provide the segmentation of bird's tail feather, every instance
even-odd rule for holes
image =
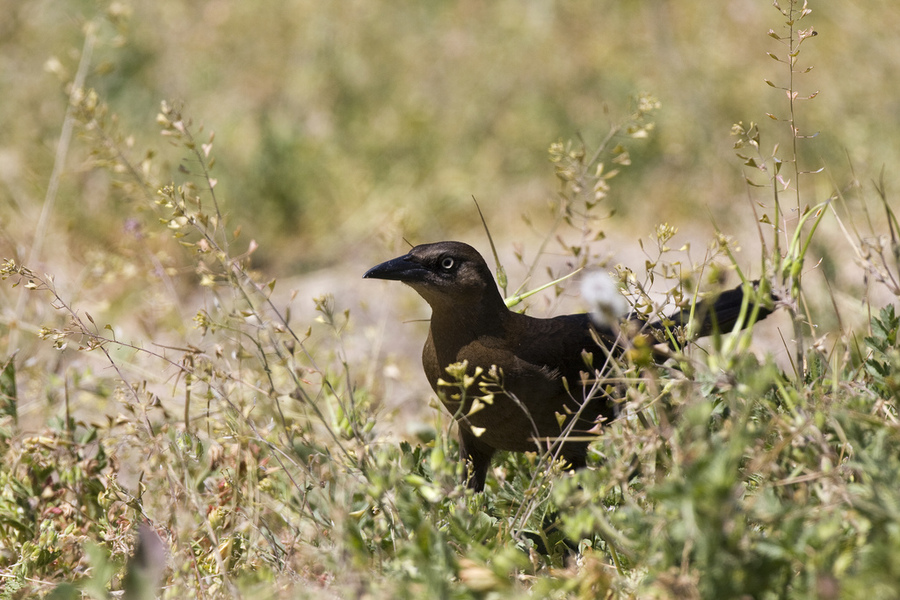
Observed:
[[[693,313],[695,325],[694,338],[709,336],[717,332],[726,333],[732,331],[737,323],[742,319],[741,328],[745,328],[752,324],[751,319],[755,313],[754,322],[762,320],[772,313],[777,296],[771,293],[764,295],[759,294],[760,281],[751,281],[752,290],[747,293],[744,286],[740,285],[715,297],[702,300],[694,306]],[[691,317],[691,308],[684,308],[661,320],[650,324],[650,328],[661,331],[687,326]],[[670,336],[668,345],[675,346],[674,341]]]

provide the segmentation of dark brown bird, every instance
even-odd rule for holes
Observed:
[[[545,451],[560,442],[559,454],[574,468],[585,467],[589,440],[596,435],[597,423],[615,418],[618,404],[594,385],[609,359],[620,355],[624,349],[613,328],[594,324],[589,314],[574,314],[541,319],[514,312],[508,309],[482,256],[471,246],[458,242],[442,242],[416,246],[405,255],[373,267],[363,277],[400,281],[412,287],[432,308],[431,328],[422,353],[426,377],[446,408],[458,422],[461,454],[471,462],[473,471],[464,473],[470,487],[477,491],[483,490],[492,455],[498,450],[517,451]],[[729,332],[739,318],[744,297],[741,286],[720,295],[715,301],[700,301],[693,312],[700,321],[699,336],[710,334],[715,329]],[[648,324],[631,316],[631,321],[646,328],[663,331],[667,325],[685,325],[689,311],[681,310],[663,321]],[[449,365],[466,362],[466,374],[473,378],[468,386],[460,384],[446,371]],[[766,317],[771,309],[759,306],[758,319]]]

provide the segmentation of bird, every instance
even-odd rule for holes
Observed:
[[[459,449],[464,462],[463,481],[477,493],[484,490],[491,461],[496,451],[546,451],[555,445],[570,470],[585,468],[588,446],[603,427],[617,416],[619,403],[602,383],[611,361],[620,357],[627,347],[621,328],[593,320],[589,313],[537,318],[509,309],[484,258],[471,246],[462,242],[444,241],[413,246],[407,254],[374,266],[362,276],[367,279],[396,280],[411,286],[431,307],[432,313],[422,358],[426,379],[458,424]],[[698,337],[717,331],[729,331],[746,311],[743,288],[739,286],[712,299],[699,301],[692,312],[699,322]],[[670,328],[687,325],[691,310],[681,309],[666,318],[652,323],[633,313],[623,323],[637,326],[676,346]],[[771,302],[758,302],[757,319],[765,318],[773,309]]]

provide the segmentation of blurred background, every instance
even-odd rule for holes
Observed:
[[[769,0],[596,2],[521,0],[398,3],[375,0],[237,2],[232,0],[132,2],[0,0],[0,255],[25,263],[37,235],[46,240],[30,269],[53,274],[66,297],[101,318],[159,339],[170,307],[172,332],[190,331],[195,274],[146,207],[97,161],[96,148],[77,127],[61,175],[56,202],[42,232],[37,231],[67,109],[67,87],[82,60],[87,25],[95,29],[85,86],[97,89],[136,164],[149,155],[152,176],[161,182],[186,179],[177,169],[186,156],[160,136],[156,118],[162,100],[183,103],[183,111],[214,140],[216,190],[230,229],[241,228],[241,244],[259,243],[252,262],[263,280],[278,278],[281,293],[297,290],[297,314],[312,314],[312,296],[333,292],[338,307],[357,310],[355,353],[374,356],[386,345],[400,368],[416,360],[425,325],[417,323],[383,336],[400,321],[427,317],[427,308],[411,291],[359,279],[366,268],[404,252],[406,244],[458,238],[490,250],[471,197],[477,198],[509,272],[511,290],[523,281],[516,254],[529,264],[551,227],[559,185],[547,151],[551,143],[571,140],[593,148],[634,109],[638,93],[648,93],[661,102],[646,139],[616,138],[632,157],[603,200],[603,238],[591,244],[593,254],[640,271],[647,256],[641,246],[662,222],[680,230],[670,246],[692,245],[693,260],[700,261],[718,226],[744,249],[737,262],[752,276],[760,276],[758,215],[771,211],[772,190],[747,186],[745,175],[758,179],[734,154],[733,124],[760,122],[762,153],[791,158],[791,137],[787,117],[788,68],[766,55],[787,59],[788,49],[768,34],[786,35],[785,19]],[[802,179],[802,204],[822,203],[838,189],[846,193],[846,211],[878,225],[883,211],[862,212],[875,197],[871,183],[883,170],[890,199],[899,149],[900,5],[890,0],[812,3],[803,24],[819,34],[803,44],[795,89],[814,100],[796,103],[795,122],[804,138],[797,147],[801,170],[826,170]],[[838,293],[863,317],[860,270],[844,276],[840,267],[853,258],[836,222],[828,216],[814,239],[809,269],[829,274]],[[579,241],[578,226],[556,231],[542,260],[565,259],[564,244]],[[19,296],[4,289],[5,323],[40,324],[44,315],[13,312]],[[164,267],[180,293],[148,291],[147,277]],[[26,352],[35,339],[23,334],[14,350]],[[536,315],[559,309],[534,303]]]

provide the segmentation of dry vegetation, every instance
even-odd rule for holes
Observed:
[[[893,212],[898,131],[895,79],[900,8],[888,0],[854,3],[751,2],[607,3],[494,2],[423,3],[401,9],[384,2],[35,2],[5,1],[0,26],[0,258],[0,599],[34,597],[292,598],[325,597],[893,598],[900,595],[900,390],[898,224]],[[633,306],[648,313],[738,278],[764,278],[783,299],[780,312],[750,334],[725,334],[660,367],[632,352],[618,372],[625,412],[591,448],[590,468],[571,477],[538,455],[504,456],[483,495],[459,487],[453,431],[430,397],[416,360],[424,331],[425,308],[414,293],[359,279],[364,270],[412,243],[460,238],[488,248],[471,196],[477,197],[502,259],[509,294],[536,287],[585,265],[615,273]],[[578,309],[577,286],[567,281],[527,300],[527,311],[545,314]]]

